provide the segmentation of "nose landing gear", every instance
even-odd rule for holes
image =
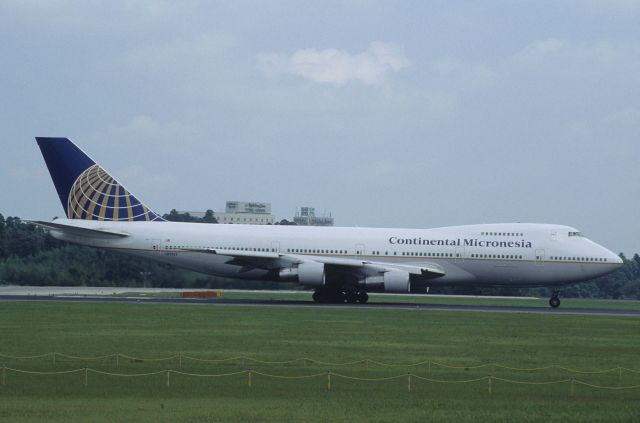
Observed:
[[[549,301],[549,305],[553,308],[557,308],[559,307],[561,302],[559,298],[559,291],[555,290],[554,290],[551,297]]]

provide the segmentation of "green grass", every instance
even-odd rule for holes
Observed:
[[[53,352],[86,357],[118,353],[158,359],[176,354],[213,359],[243,356],[265,361],[279,361],[305,357],[335,363],[367,359],[400,365],[393,367],[361,363],[348,366],[321,365],[312,363],[260,364],[246,359],[214,364],[174,358],[167,361],[134,360],[107,358],[99,360],[68,359],[61,356],[30,360],[4,359],[5,366],[34,371],[59,371],[88,367],[106,372],[131,374],[172,369],[201,374],[218,374],[247,370],[285,376],[321,373],[321,377],[299,380],[267,378],[253,374],[251,388],[246,374],[221,378],[202,378],[171,374],[171,387],[166,387],[166,374],[128,378],[89,373],[86,388],[83,372],[65,375],[29,375],[7,371],[5,385],[0,387],[0,421],[22,422],[61,421],[334,421],[637,421],[640,414],[640,389],[612,391],[574,385],[573,396],[568,382],[555,385],[517,385],[493,380],[490,395],[487,380],[462,384],[440,384],[412,379],[412,391],[407,393],[407,378],[374,382],[347,380],[334,375],[327,391],[327,371],[359,378],[378,378],[408,374],[443,380],[463,380],[489,376],[533,382],[575,378],[593,384],[611,386],[640,385],[640,373],[573,374],[557,368],[534,372],[465,367],[494,362],[514,367],[538,367],[553,364],[584,370],[623,367],[640,370],[640,319],[628,317],[444,312],[409,310],[244,307],[207,305],[104,304],[50,303],[0,303],[0,352],[16,356]],[[452,369],[427,364],[411,367],[403,364],[425,361],[463,367]]]

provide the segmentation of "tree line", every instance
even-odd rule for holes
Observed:
[[[236,280],[200,274],[153,261],[105,250],[76,245],[54,239],[41,228],[23,222],[17,217],[5,217],[0,213],[0,284],[52,286],[119,286],[142,287],[193,288],[289,289],[296,285],[273,282]],[[614,272],[591,281],[562,287],[562,296],[569,297],[620,299],[640,299],[640,257],[637,253],[630,259],[621,254],[624,265]],[[541,296],[548,296],[548,288],[494,288],[444,287],[431,289],[429,293]],[[202,219],[173,211],[163,216],[166,220],[206,223],[216,223],[212,212],[208,211]]]

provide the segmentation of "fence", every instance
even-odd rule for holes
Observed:
[[[77,374],[82,376],[82,384],[87,388],[92,374],[118,378],[138,378],[162,375],[163,383],[169,389],[172,384],[172,377],[179,376],[199,378],[245,378],[248,389],[253,387],[255,377],[296,381],[317,379],[323,381],[327,390],[335,389],[335,381],[340,379],[364,382],[382,382],[396,380],[404,380],[403,389],[410,393],[417,381],[432,384],[485,384],[486,393],[493,394],[495,383],[536,386],[567,385],[567,394],[573,396],[577,385],[599,390],[634,390],[640,388],[640,384],[630,383],[622,384],[622,374],[632,376],[640,374],[640,370],[619,366],[603,369],[577,369],[555,364],[533,367],[516,367],[495,363],[489,363],[470,365],[455,365],[429,360],[412,363],[389,363],[368,359],[345,362],[329,362],[306,357],[279,361],[261,360],[253,357],[241,356],[217,359],[196,357],[181,353],[163,357],[138,357],[121,353],[96,356],[81,356],[52,352],[43,354],[24,356],[0,354],[0,361],[5,361],[2,367],[2,386],[7,386],[7,380],[11,381],[12,373],[17,374],[44,376]],[[158,371],[138,372],[112,372],[88,366],[54,371],[40,371],[17,368],[6,364],[7,360],[20,361],[38,360],[43,359],[53,365],[65,363],[69,360],[98,362],[107,360],[115,362],[116,368],[130,368],[132,363],[140,363],[177,364],[178,369],[167,366]],[[333,371],[311,372],[314,366],[348,368],[363,366],[368,370],[385,369],[388,373],[400,368],[415,370],[381,377],[364,377]],[[554,370],[570,373],[579,377],[562,377],[536,381],[497,376],[497,370],[532,373]],[[220,364],[241,363],[241,370],[218,373],[184,371],[182,367],[188,367],[188,363]],[[486,370],[491,374],[463,379],[449,379],[432,377],[438,368],[450,371]],[[298,374],[281,374],[248,368],[247,364],[269,366],[294,366],[287,369],[296,370]],[[618,376],[617,386],[583,380],[590,375],[609,375],[602,379]],[[418,367],[424,367],[428,376],[417,374]],[[123,360],[128,362],[125,367]]]
[[[451,365],[431,360],[427,360],[411,363],[387,363],[370,359],[364,359],[346,362],[329,362],[306,357],[302,357],[288,360],[276,361],[261,360],[256,358],[245,356],[238,356],[220,359],[200,358],[181,353],[165,357],[137,357],[122,353],[94,356],[79,356],[66,354],[58,352],[50,352],[45,354],[19,356],[0,353],[0,359],[21,360],[28,360],[50,358],[55,365],[57,358],[85,361],[114,360],[117,368],[121,359],[142,362],[158,362],[177,361],[180,368],[185,361],[190,361],[216,364],[233,362],[252,363],[267,365],[290,365],[298,363],[304,366],[309,365],[317,365],[331,367],[343,367],[360,365],[396,368],[405,368],[426,366],[430,369],[437,367],[451,369],[489,369],[493,370],[500,369],[521,372],[533,372],[554,369],[577,374],[600,374],[617,372],[620,376],[623,373],[640,374],[640,370],[619,366],[603,369],[576,369],[556,364],[552,364],[535,367],[516,367],[495,363],[486,363],[471,365]]]
[[[6,386],[8,373],[12,372],[33,375],[49,376],[54,375],[65,375],[77,373],[83,375],[83,384],[86,388],[89,383],[89,374],[93,373],[111,377],[132,378],[145,377],[157,375],[166,375],[165,384],[167,388],[171,388],[171,375],[178,375],[203,378],[219,378],[239,376],[247,377],[247,387],[251,388],[254,375],[267,378],[296,380],[322,378],[326,378],[326,390],[332,390],[332,377],[367,382],[377,382],[394,380],[406,378],[406,389],[409,394],[412,390],[412,379],[439,384],[459,384],[476,383],[486,381],[488,393],[492,394],[494,381],[512,384],[535,386],[565,384],[569,385],[569,396],[574,394],[575,385],[580,385],[596,389],[613,390],[624,390],[639,389],[640,385],[616,386],[606,386],[593,384],[573,378],[538,382],[512,380],[493,376],[486,376],[478,378],[462,380],[444,380],[429,378],[411,373],[379,378],[370,378],[356,377],[329,371],[327,372],[295,376],[270,374],[249,369],[235,372],[219,374],[201,374],[185,372],[170,369],[144,373],[114,373],[88,368],[81,368],[63,371],[41,372],[18,369],[2,366],[2,386]]]

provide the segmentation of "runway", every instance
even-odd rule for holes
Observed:
[[[640,317],[640,310],[609,309],[597,308],[577,308],[561,307],[556,309],[537,307],[444,304],[425,304],[389,302],[373,302],[365,304],[317,304],[311,301],[287,300],[227,299],[223,298],[207,299],[181,298],[141,297],[123,297],[100,295],[47,295],[11,295],[5,294],[0,296],[0,302],[64,302],[87,303],[122,303],[145,304],[172,304],[195,305],[214,307],[235,306],[266,307],[278,307],[352,309],[391,309],[425,311],[435,311],[489,313],[541,314],[550,315],[576,315]]]

